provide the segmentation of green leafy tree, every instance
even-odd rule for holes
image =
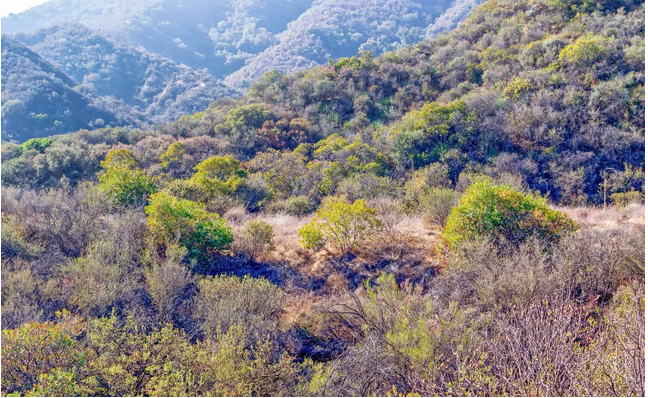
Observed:
[[[377,230],[382,224],[376,215],[376,210],[368,206],[365,200],[360,199],[351,204],[338,199],[326,200],[321,208],[317,211],[314,219],[299,230],[300,243],[306,248],[317,248],[330,241],[341,253],[348,253],[359,243],[368,238],[371,232]]]
[[[525,194],[515,191],[510,185],[496,185],[488,178],[484,177],[479,179],[465,191],[458,205],[452,209],[442,236],[443,240],[452,248],[465,241],[474,240],[490,236],[498,243],[507,243],[520,244],[531,236],[535,235],[544,240],[551,242],[559,240],[562,236],[577,229],[577,224],[563,213],[552,209],[548,206],[545,199],[529,194]]]
[[[50,138],[32,138],[27,141],[21,145],[21,149],[25,151],[30,150],[36,150],[42,154],[45,150],[45,149],[51,146],[53,142]]]
[[[435,102],[427,103],[418,110],[411,111],[403,117],[402,121],[393,128],[390,134],[394,147],[393,155],[396,160],[403,163],[411,163],[414,167],[418,168],[440,160],[443,154],[453,147],[459,147],[466,144],[473,130],[473,124],[476,117],[468,111],[466,104],[462,100],[447,104],[439,104]]]
[[[187,248],[189,257],[195,259],[207,259],[212,252],[226,248],[233,242],[233,236],[231,228],[224,219],[217,214],[207,212],[203,205],[184,199],[180,200],[166,193],[158,193],[151,196],[150,203],[145,209],[148,219],[148,227],[150,232],[160,244],[164,245],[168,242],[176,241],[181,245]]]
[[[165,169],[174,168],[179,166],[182,160],[185,150],[184,146],[179,142],[175,142],[168,147],[166,152],[160,156],[161,166]]]
[[[123,205],[133,204],[137,205],[145,203],[146,197],[156,192],[157,188],[155,181],[147,172],[139,168],[139,163],[131,151],[124,149],[117,149],[109,152],[101,163],[103,170],[99,177],[101,187],[107,191],[117,205]]]
[[[258,130],[262,127],[264,122],[270,118],[270,112],[266,109],[264,105],[258,104],[251,104],[247,105],[243,105],[229,111],[227,115],[225,124],[229,130],[229,136],[228,138],[231,142],[236,143],[237,147],[244,151],[253,153],[259,137]],[[216,126],[217,130],[220,126]]]
[[[196,173],[191,177],[190,181],[194,182],[205,188],[212,194],[230,194],[244,183],[246,173],[240,169],[240,162],[231,156],[213,156],[203,161],[195,167]]]

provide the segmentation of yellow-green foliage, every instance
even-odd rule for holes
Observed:
[[[194,182],[208,190],[212,194],[230,194],[238,187],[243,184],[246,174],[240,167],[240,162],[232,156],[214,156],[207,159],[202,162],[195,167],[196,173],[191,177],[190,181]]]
[[[139,168],[139,163],[131,151],[124,149],[117,149],[109,152],[101,163],[104,172],[98,177],[102,187],[103,187],[118,205],[142,203],[147,196],[157,191],[157,189],[154,179],[145,171]]]
[[[370,233],[381,226],[381,221],[377,218],[375,209],[367,206],[366,202],[362,199],[350,204],[338,199],[333,199],[325,202],[321,208],[317,210],[316,216],[310,223],[303,226],[299,231],[300,243],[306,248],[316,249],[323,246],[326,242],[330,242],[343,253],[351,251],[356,244],[366,239]]]
[[[362,59],[356,56],[351,57],[345,57],[341,58],[336,62],[333,65],[337,73],[344,68],[349,68],[353,70],[358,70],[362,68],[363,64]]]
[[[445,105],[434,102],[427,103],[418,111],[414,110],[403,117],[403,127],[410,130],[420,130],[437,135],[446,135],[450,129],[450,124],[454,115],[458,112],[464,117],[468,117],[466,105],[463,101],[457,101]],[[393,131],[397,133],[400,129],[397,129]]]
[[[616,206],[621,207],[625,207],[631,204],[636,203],[642,203],[644,200],[644,193],[637,191],[630,191],[626,192],[621,192],[615,193],[611,195],[612,200]]]
[[[175,142],[169,146],[166,152],[160,156],[159,160],[160,160],[162,168],[166,169],[173,166],[178,164],[182,159],[183,154],[185,153],[185,149],[183,145],[179,142]]]
[[[607,53],[606,48],[606,39],[596,36],[591,37],[581,36],[574,43],[567,46],[559,52],[559,61],[575,64],[580,67],[591,65],[604,59]]]
[[[150,203],[145,209],[148,219],[148,227],[150,232],[161,245],[177,239],[179,244],[184,246],[188,249],[190,258],[206,258],[212,251],[226,248],[233,240],[232,230],[225,220],[217,214],[207,212],[203,205],[187,200],[180,200],[166,193],[161,192],[151,196]]]
[[[508,243],[519,244],[532,235],[551,242],[559,240],[563,235],[577,230],[577,224],[563,213],[549,208],[545,199],[529,194],[524,194],[516,191],[509,185],[494,185],[491,179],[483,177],[479,179],[466,190],[460,201],[459,205],[452,209],[442,236],[444,242],[453,248],[462,242],[481,238],[490,237],[500,244]]]
[[[28,140],[20,146],[21,150],[25,151],[30,150],[35,150],[42,153],[49,147],[52,145],[53,141],[48,138],[33,138]]]
[[[521,79],[520,77],[516,77],[516,79],[507,85],[503,92],[503,96],[513,99],[518,99],[531,90],[531,86],[530,79]]]
[[[18,329],[2,331],[2,391],[4,396],[7,392],[28,390],[35,386],[41,377],[58,368],[67,369],[80,365],[83,361],[83,352],[77,348],[77,337],[83,332],[79,319],[65,312],[58,314],[58,323],[50,322],[39,324],[34,322],[26,324]]]

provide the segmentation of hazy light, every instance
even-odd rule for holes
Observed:
[[[43,4],[49,0],[1,0],[0,12],[2,17],[6,17],[11,13],[18,13],[26,10],[37,5]]]

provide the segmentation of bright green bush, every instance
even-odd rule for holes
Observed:
[[[114,202],[119,205],[136,204],[144,203],[147,196],[157,192],[157,187],[153,178],[145,171],[139,168],[139,163],[131,151],[124,149],[118,149],[109,152],[101,163],[103,171],[99,178],[102,188],[105,189]]]
[[[490,236],[499,244],[511,243],[520,244],[529,237],[534,235],[544,240],[551,242],[559,240],[565,234],[574,231],[578,228],[577,224],[563,213],[549,208],[545,199],[529,194],[523,194],[516,191],[508,185],[494,185],[489,178],[480,178],[466,190],[460,201],[459,205],[452,209],[442,236],[443,241],[452,248],[462,242]]]
[[[168,169],[177,165],[180,163],[185,152],[184,146],[179,142],[175,142],[168,147],[166,152],[159,157],[160,163],[163,169]]]
[[[592,37],[580,36],[574,43],[567,46],[560,51],[559,58],[560,61],[572,63],[580,67],[591,65],[605,58],[607,53],[605,39],[597,36]]]
[[[521,79],[520,77],[516,77],[514,81],[510,82],[504,90],[503,92],[503,96],[513,99],[520,99],[523,95],[531,90],[531,84],[530,79]]]
[[[203,187],[212,194],[220,193],[227,194],[231,193],[244,182],[245,172],[240,169],[240,162],[232,156],[213,156],[203,161],[195,167],[196,172],[189,180]]]
[[[166,242],[177,240],[179,244],[186,247],[190,258],[201,259],[207,258],[213,251],[227,248],[233,241],[232,230],[224,218],[220,218],[218,214],[207,212],[203,205],[187,200],[180,200],[166,193],[157,193],[150,198],[150,203],[145,209],[148,219],[148,227],[151,234],[157,239],[160,244],[166,244]]]
[[[302,245],[306,248],[318,248],[330,241],[341,253],[348,253],[354,248],[356,244],[366,239],[372,231],[374,231],[382,225],[381,221],[377,218],[375,209],[368,207],[365,200],[357,200],[352,205],[338,199],[333,199],[325,202],[317,212],[315,217],[310,223],[303,226],[298,233]]]
[[[52,145],[53,141],[48,138],[32,138],[27,141],[21,145],[21,149],[26,151],[27,150],[36,150],[42,153],[46,150],[45,149]]]
[[[307,249],[320,250],[325,244],[325,238],[323,233],[319,226],[312,223],[310,223],[303,226],[298,232],[299,240],[303,247]]]

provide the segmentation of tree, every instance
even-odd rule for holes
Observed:
[[[314,219],[299,230],[300,243],[306,248],[318,248],[328,241],[332,242],[342,253],[348,253],[354,248],[356,244],[365,240],[370,234],[381,226],[381,221],[377,218],[375,209],[368,207],[366,201],[361,199],[350,204],[338,199],[332,199],[325,202],[323,206],[317,211]]]
[[[549,208],[545,199],[529,194],[523,194],[514,190],[510,185],[494,185],[490,178],[481,177],[465,191],[458,205],[452,209],[442,236],[443,241],[452,248],[465,241],[474,240],[490,236],[498,243],[503,244],[507,243],[520,244],[533,235],[549,242],[557,241],[564,235],[574,231],[578,228],[577,224],[561,212]]]
[[[162,245],[176,241],[181,245],[187,248],[189,257],[193,259],[207,259],[214,251],[226,248],[233,242],[232,230],[224,218],[220,218],[218,214],[207,212],[203,205],[184,199],[180,200],[166,193],[158,193],[151,196],[150,203],[145,209],[148,219],[148,228],[153,237]]]
[[[179,167],[186,149],[184,147],[180,142],[175,142],[168,147],[166,152],[159,157],[161,164],[162,168],[166,169],[170,169]]]
[[[21,145],[21,149],[26,151],[27,150],[36,150],[42,154],[45,150],[45,149],[52,145],[53,141],[48,138],[31,138]]]
[[[230,194],[243,183],[247,173],[240,169],[240,162],[231,156],[213,156],[203,161],[195,167],[196,173],[191,177],[190,181],[194,182],[207,189],[212,194]]]
[[[117,149],[109,152],[101,163],[103,170],[99,177],[101,185],[118,205],[125,205],[132,204],[137,205],[145,203],[146,197],[156,192],[157,187],[153,178],[145,171],[139,168],[139,163],[131,151],[124,149]]]
[[[270,113],[263,105],[257,104],[252,104],[248,105],[243,105],[229,111],[227,115],[226,121],[230,130],[230,134],[229,139],[244,151],[249,151],[254,149],[257,143],[258,137],[258,130],[262,127],[264,122],[270,117]]]

